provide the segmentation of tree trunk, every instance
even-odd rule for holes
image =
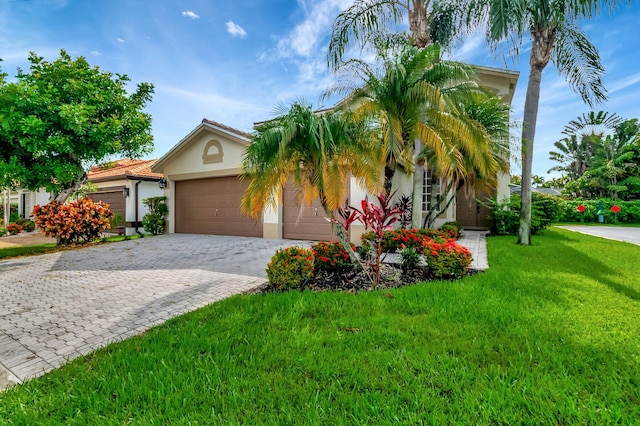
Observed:
[[[355,267],[359,269],[363,269],[363,267],[355,253],[352,248],[349,240],[344,228],[341,224],[336,221],[333,211],[328,208],[323,195],[319,193],[320,200],[324,210],[327,218],[329,218],[332,225],[332,229],[343,247],[347,252],[351,260]]]
[[[81,177],[75,181],[68,187],[64,188],[61,192],[50,198],[50,201],[57,201],[61,203],[64,203],[88,181],[86,172]]]
[[[414,143],[414,151],[415,155],[413,175],[412,196],[412,228],[419,229],[422,223],[422,201],[424,190],[424,179],[423,181],[424,169],[423,163],[419,162],[417,158],[422,149],[422,144],[420,140],[416,139]]]
[[[384,187],[385,195],[389,195],[392,189],[393,179],[396,169],[396,161],[390,158],[385,165],[384,174]]]
[[[556,38],[556,28],[548,27],[537,30],[531,34],[533,39],[530,56],[530,71],[524,107],[522,137],[522,171],[521,194],[522,203],[520,215],[520,223],[518,237],[518,244],[531,245],[531,186],[533,152],[539,102],[542,72],[550,60]]]
[[[423,48],[431,43],[427,18],[427,5],[428,1],[422,0],[412,0],[411,2],[413,6],[408,10],[409,28],[409,36],[412,45],[419,48]]]

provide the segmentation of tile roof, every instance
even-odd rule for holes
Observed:
[[[145,160],[125,158],[127,159],[116,160],[105,164],[92,167],[88,173],[88,178],[90,181],[95,180],[105,180],[109,178],[134,178],[138,177],[145,178],[154,178],[159,179],[163,178],[163,174],[151,172],[151,167],[157,160]]]
[[[210,124],[219,128],[230,132],[243,137],[249,139],[253,136],[252,135],[248,133],[229,126],[223,124],[209,119],[204,118],[201,123],[205,123]]]

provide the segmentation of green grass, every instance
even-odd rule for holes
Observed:
[[[635,424],[640,415],[640,247],[555,229],[534,238],[534,247],[516,246],[514,237],[489,237],[490,271],[456,282],[433,282],[390,291],[357,294],[335,293],[298,293],[237,296],[183,316],[126,341],[114,344],[42,377],[13,388],[0,396],[0,423],[30,424],[349,424]]]
[[[84,247],[84,245],[58,246],[54,243],[49,243],[47,244],[40,244],[25,246],[20,246],[4,248],[0,248],[0,259],[4,259],[42,254]],[[108,236],[96,243],[91,243],[94,244],[108,242],[116,242],[125,240],[124,236]],[[144,238],[144,236],[134,235],[125,239],[132,240],[140,238]]]
[[[48,253],[53,252],[58,250],[55,243],[49,244],[42,244],[26,246],[20,246],[4,248],[0,248],[0,259],[2,259],[40,254]]]

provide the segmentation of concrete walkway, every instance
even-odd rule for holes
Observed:
[[[463,230],[460,237],[457,242],[468,249],[472,253],[473,257],[472,263],[470,267],[471,270],[479,271],[483,271],[489,268],[487,253],[486,237],[489,232],[487,231],[481,231]]]
[[[558,228],[570,230],[576,232],[609,239],[626,242],[637,245],[640,245],[640,228],[632,227],[599,226],[566,225],[568,226],[558,226]]]
[[[296,244],[309,245],[300,241],[200,235],[171,234],[151,238],[100,245],[88,248],[0,261],[0,391],[8,386],[45,373],[75,358],[111,343],[140,333],[171,318],[256,287],[266,282],[266,264],[277,249]],[[487,269],[485,233],[465,231],[460,242],[473,252],[475,269]]]

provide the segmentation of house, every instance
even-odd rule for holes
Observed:
[[[318,200],[310,206],[300,206],[295,188],[288,186],[284,188],[281,204],[274,210],[266,209],[261,219],[255,220],[240,214],[240,202],[249,182],[240,178],[242,167],[242,158],[251,138],[250,134],[209,119],[204,120],[168,152],[151,166],[151,172],[165,176],[169,211],[167,228],[169,233],[189,233],[311,240],[325,240],[331,238],[331,224],[325,219],[324,211]],[[457,220],[464,226],[472,228],[486,227],[488,213],[482,205],[476,202],[477,196],[488,197],[490,194],[476,194],[461,190],[449,208],[437,218],[436,226],[448,221]],[[507,103],[511,103],[519,73],[480,66],[478,74],[481,84],[498,95]],[[412,183],[403,172],[396,172],[394,187],[398,188],[400,193],[411,194]],[[357,185],[356,180],[351,178],[347,194],[353,204],[367,196],[366,191]],[[425,211],[431,194],[444,185],[425,174],[424,179],[425,194],[424,203]],[[509,196],[509,176],[505,174],[499,177],[497,195],[500,200]],[[361,226],[353,225],[351,232],[351,240],[358,244],[360,235],[364,230]]]
[[[163,190],[165,182],[162,174],[152,172],[151,167],[156,160],[123,159],[92,167],[87,174],[88,181],[97,186],[97,190],[86,194],[86,196],[94,201],[102,201],[109,204],[112,211],[121,215],[125,222],[125,235],[133,235],[143,231],[142,218],[147,212],[147,207],[142,204],[143,199],[151,197],[163,196]]]

